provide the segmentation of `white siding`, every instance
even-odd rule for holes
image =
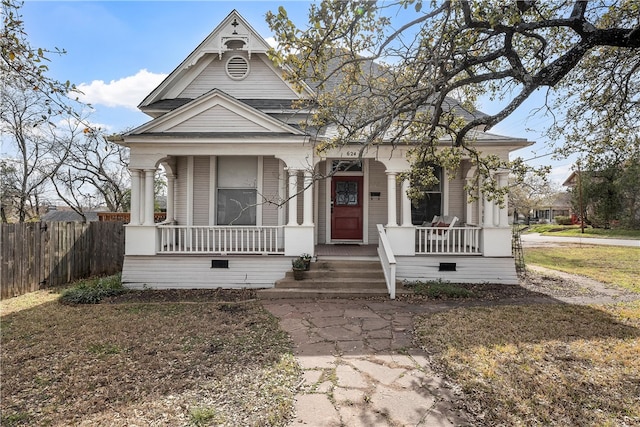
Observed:
[[[279,208],[277,204],[281,203],[278,192],[280,183],[279,180],[279,160],[274,157],[264,157],[263,162],[263,187],[261,196],[263,204],[263,216],[262,223],[266,226],[271,226],[278,225],[278,210],[284,208]]]
[[[192,255],[188,256],[126,256],[124,261],[122,279],[123,284],[128,287],[138,289],[145,287],[156,289],[190,289],[199,288],[203,289],[228,288],[268,288],[273,287],[276,280],[284,278],[285,274],[291,267],[291,258],[280,256],[199,256]],[[229,268],[211,268],[211,260],[229,260]]]
[[[210,161],[208,156],[199,156],[194,158],[194,192],[193,201],[194,207],[193,212],[193,225],[198,226],[209,225],[209,214],[210,178]]]
[[[227,61],[230,56],[243,56],[247,58],[246,52],[232,52],[224,54],[220,61],[216,56],[206,68],[179,94],[177,98],[195,98],[204,94],[215,88],[219,89],[238,99],[297,99],[296,95],[292,90],[273,69],[268,66],[259,55],[251,55],[249,75],[241,80],[233,80],[227,74],[225,69]]]
[[[177,165],[176,164],[177,173],[175,185],[175,217],[178,224],[183,225],[187,225],[187,186],[188,178],[187,157],[178,157],[176,161]]]
[[[388,194],[387,187],[387,177],[385,172],[386,168],[381,162],[369,160],[369,192],[379,192],[381,197],[371,199],[370,194],[363,195],[369,199],[369,224],[368,228],[369,244],[378,244],[377,224],[387,225],[387,198]],[[401,192],[399,186],[397,190],[397,196]],[[401,221],[401,217],[398,215],[398,221]]]
[[[449,215],[458,217],[461,222],[464,222],[466,210],[464,187],[464,180],[462,177],[462,171],[458,170],[457,174],[453,179],[449,181]]]
[[[456,283],[485,283],[508,284],[519,284],[518,277],[515,268],[515,263],[512,257],[491,258],[479,256],[417,256],[413,257],[401,256],[396,256],[397,265],[396,270],[397,280],[418,281],[441,280]],[[440,262],[456,263],[456,271],[439,271]]]
[[[217,105],[165,131],[169,132],[262,132],[267,131],[267,129],[220,105]]]

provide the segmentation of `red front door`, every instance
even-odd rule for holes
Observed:
[[[334,176],[332,179],[332,191],[331,236],[332,240],[362,240],[363,236],[363,197],[362,192],[363,176]]]

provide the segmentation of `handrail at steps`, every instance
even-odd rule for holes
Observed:
[[[379,239],[378,249],[377,249],[383,270],[388,291],[391,299],[395,299],[396,287],[396,260],[391,248],[391,246],[384,228],[382,224],[377,224],[377,228]]]

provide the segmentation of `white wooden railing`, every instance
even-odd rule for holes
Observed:
[[[460,227],[445,228],[437,227],[416,227],[416,254],[428,254],[465,255],[480,255],[480,233],[481,227],[470,226]]]
[[[396,261],[383,225],[377,223],[378,241],[378,249],[377,249],[383,270],[387,287],[389,293],[390,299],[395,299],[396,287]]]
[[[284,254],[284,228],[280,226],[197,226],[159,225],[158,229],[159,237],[158,253],[169,253],[180,254],[184,253],[219,254]]]

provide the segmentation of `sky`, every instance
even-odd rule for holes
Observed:
[[[91,104],[95,110],[89,120],[111,133],[117,133],[139,126],[150,119],[138,110],[137,105],[206,38],[209,34],[234,8],[268,41],[273,36],[264,19],[268,10],[276,12],[280,5],[285,7],[290,18],[299,26],[305,26],[309,2],[289,0],[272,1],[45,1],[26,0],[21,10],[26,32],[32,47],[65,49],[67,53],[63,55],[49,55],[49,76],[58,80],[72,82],[84,93],[82,100]],[[545,118],[531,115],[532,110],[542,105],[542,98],[537,94],[508,118],[493,128],[491,132],[535,141],[536,145],[514,152],[512,157],[521,157],[533,165],[549,165],[553,167],[551,179],[561,184],[571,173],[572,160],[555,160],[545,155],[551,151],[541,132],[549,124]],[[486,100],[479,105],[479,109],[488,113],[494,112],[496,106]]]

